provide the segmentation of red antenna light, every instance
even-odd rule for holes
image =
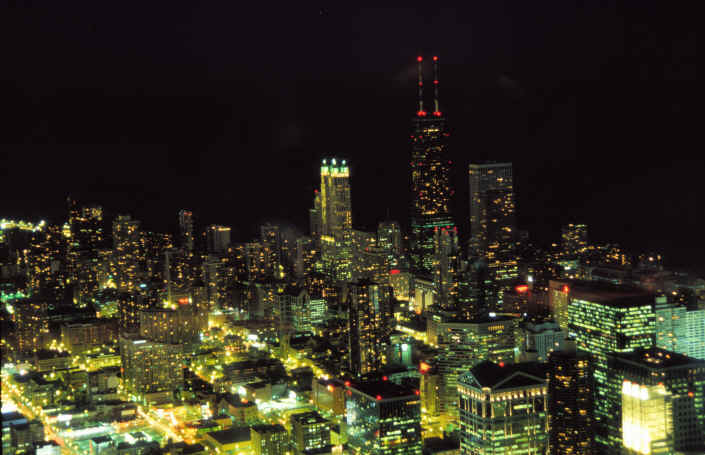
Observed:
[[[418,62],[422,62],[423,61],[423,57],[422,56],[418,56],[417,59]]]
[[[388,381],[388,377],[387,376],[383,376],[382,379],[384,381]]]
[[[415,395],[420,395],[420,391],[418,390],[414,390]]]
[[[345,381],[345,383],[344,383],[346,387],[350,387],[351,383],[350,381]]]
[[[433,61],[438,61],[438,57],[437,56],[433,56]]]
[[[381,395],[377,395],[376,398],[378,401],[382,399],[382,396]]]
[[[499,366],[502,367],[506,366],[505,365],[504,362],[499,362]]]

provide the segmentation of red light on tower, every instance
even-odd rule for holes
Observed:
[[[562,288],[562,292],[567,294],[568,292],[569,294],[570,289],[568,285],[564,285]]]
[[[350,387],[351,383],[350,381],[345,381],[345,383],[344,383],[346,387]]]
[[[382,397],[381,395],[377,395],[376,397],[377,401],[379,401],[383,398]]]
[[[415,395],[418,395],[416,396],[420,395],[420,391],[418,390],[414,390]]]
[[[519,285],[515,287],[516,292],[521,293],[525,293],[529,290],[528,285]]]
[[[419,372],[422,374],[424,374],[428,372],[431,368],[431,366],[425,362],[420,362],[419,368]]]
[[[434,113],[433,111],[433,115],[437,117],[439,117],[443,114],[439,111],[435,111]]]
[[[384,381],[388,381],[388,377],[387,376],[383,376],[382,379]]]
[[[433,61],[438,61],[438,57],[437,56],[433,56]]]
[[[393,269],[389,271],[390,275],[396,275],[401,273],[400,269]]]
[[[499,362],[499,366],[502,367],[506,366],[505,365],[505,363],[503,362]]]
[[[417,59],[418,62],[422,62],[423,60],[422,56],[418,56]]]

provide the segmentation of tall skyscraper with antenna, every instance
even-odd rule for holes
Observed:
[[[411,265],[414,273],[431,277],[434,271],[435,235],[443,229],[457,231],[449,209],[452,192],[450,182],[450,171],[451,161],[447,155],[447,143],[449,135],[445,117],[439,106],[439,60],[437,56],[433,56],[434,77],[433,81],[434,103],[432,112],[427,112],[424,108],[423,90],[424,86],[423,69],[423,57],[417,57],[418,71],[417,111],[412,121],[411,181],[412,196],[411,219],[410,254]]]

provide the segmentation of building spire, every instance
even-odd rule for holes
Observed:
[[[441,114],[439,107],[439,65],[437,56],[433,56],[434,76],[434,116],[440,116]]]
[[[423,108],[423,59],[422,55],[417,57],[418,67],[418,109],[417,116],[425,116],[426,114]]]

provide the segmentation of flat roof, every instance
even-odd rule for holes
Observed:
[[[361,392],[373,398],[373,399],[379,396],[383,399],[397,398],[415,396],[416,394],[414,389],[410,387],[405,387],[392,382],[388,380],[370,380],[372,381],[356,382],[351,382],[349,387],[354,390]]]
[[[232,428],[206,433],[206,435],[212,438],[220,444],[225,445],[234,443],[247,441],[250,440],[250,427],[236,427]]]
[[[513,388],[533,385],[537,385],[545,383],[548,365],[537,362],[525,362],[513,364],[499,364],[489,361],[484,361],[472,368],[469,373],[481,387],[498,388]]]
[[[667,368],[672,368],[686,366],[705,366],[705,360],[696,359],[688,356],[656,347],[645,349],[639,349],[629,353],[615,353],[611,354],[614,358],[636,364],[642,367],[655,370]]]

